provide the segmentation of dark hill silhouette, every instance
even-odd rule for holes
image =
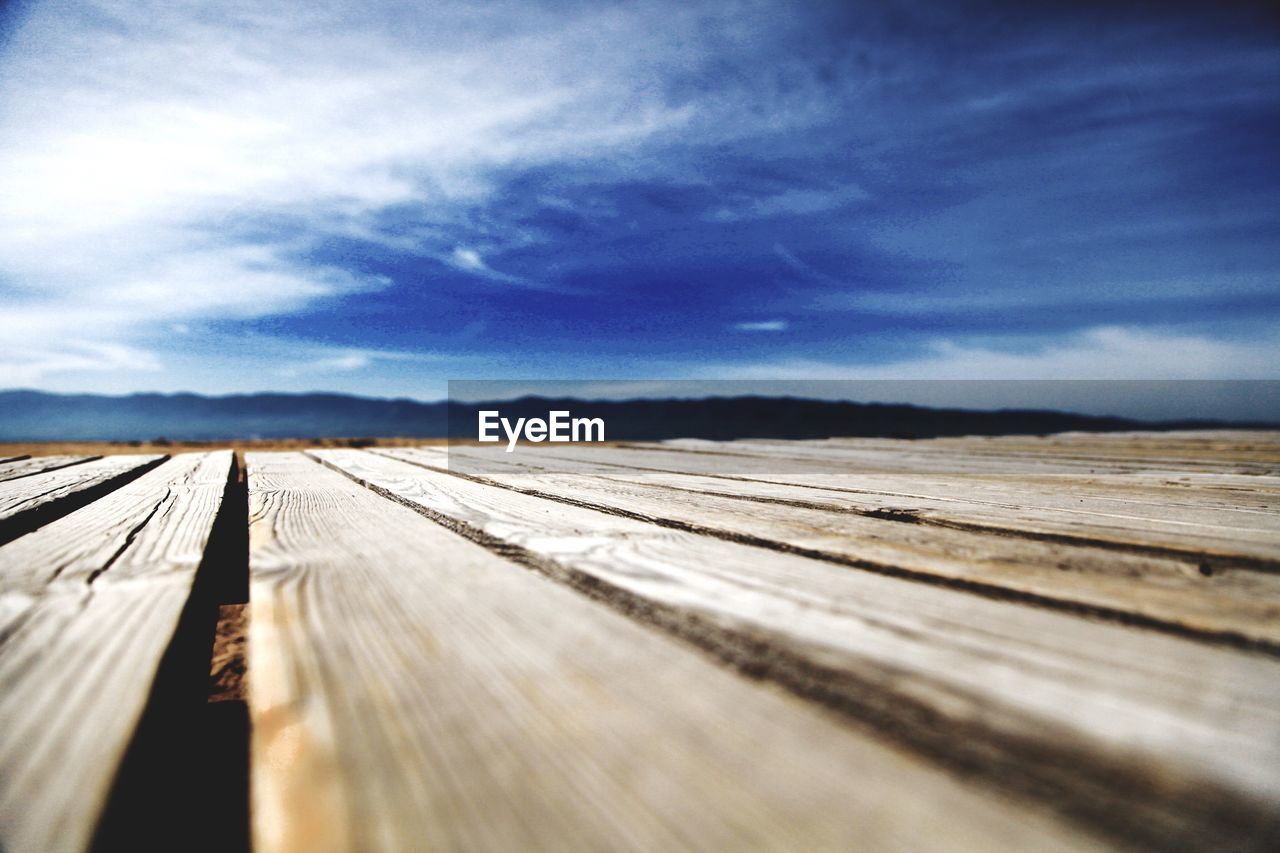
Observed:
[[[162,437],[175,441],[263,438],[409,437],[438,438],[447,436],[475,438],[477,410],[498,408],[506,418],[545,417],[549,410],[570,410],[575,417],[603,417],[609,440],[652,440],[681,437],[716,439],[750,438],[896,437],[913,438],[964,435],[1040,434],[1065,431],[1111,431],[1137,429],[1187,429],[1229,427],[1275,427],[1270,424],[1198,420],[1153,422],[1039,410],[980,411],[903,405],[752,396],[606,401],[528,397],[499,402],[466,404],[426,403],[405,399],[374,399],[335,394],[256,394],[211,397],[193,394],[59,395],[35,391],[0,391],[0,441],[150,440]]]

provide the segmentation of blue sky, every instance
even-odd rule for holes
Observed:
[[[959,2],[146,3],[24,2],[7,8],[0,45],[0,386],[72,391],[328,389],[386,396],[441,397],[446,378],[1224,378],[1280,376],[1280,19],[1266,4]]]

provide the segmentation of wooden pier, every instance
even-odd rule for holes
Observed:
[[[255,851],[376,851],[1280,849],[1280,433],[1190,432],[921,440],[685,441],[578,449],[529,446],[467,466],[472,449],[435,447],[30,457],[0,461],[0,849],[12,853],[106,849],[220,849],[249,843]],[[240,735],[209,731],[209,661],[216,631],[215,667],[248,674],[213,692],[245,715]]]

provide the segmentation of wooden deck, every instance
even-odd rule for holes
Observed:
[[[247,797],[255,851],[476,850],[823,850],[1280,849],[1280,433],[1217,432],[981,439],[677,442],[570,450],[532,446],[468,467],[475,450],[436,447],[282,452],[22,458],[0,462],[0,850],[27,851],[222,848],[237,843],[234,828],[208,843],[207,827],[245,820],[224,805]],[[204,727],[210,650],[220,606],[222,678],[247,597],[247,682],[214,698],[245,699],[249,725],[239,744]],[[238,748],[248,752],[243,773],[209,769]],[[229,791],[225,802],[205,793],[211,778]]]

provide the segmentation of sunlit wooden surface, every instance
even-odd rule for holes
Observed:
[[[0,462],[0,506],[51,506],[0,549],[0,844],[7,851],[86,849],[135,774],[119,774],[167,651],[197,596],[216,613],[220,588],[207,574],[247,572],[249,779],[252,843],[257,850],[778,850],[1275,849],[1280,841],[1280,434],[1216,432],[964,439],[695,442],[580,448],[529,446],[499,458],[461,447],[346,449],[159,457],[37,457]]]

